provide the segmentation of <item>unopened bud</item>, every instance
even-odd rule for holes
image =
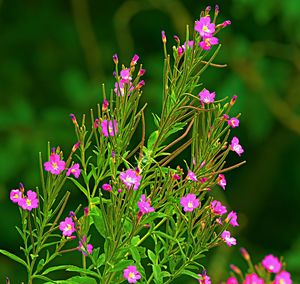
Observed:
[[[176,35],[173,36],[173,37],[176,42],[180,45],[180,40],[178,36]]]
[[[144,75],[146,71],[145,69],[140,69],[138,73],[139,78],[140,77]]]
[[[78,122],[77,124],[76,116],[74,114],[70,114],[71,119],[73,123],[77,128],[78,126]]]
[[[84,209],[84,215],[86,218],[89,214],[89,209],[90,208],[86,207]]]
[[[135,54],[132,59],[130,65],[131,67],[135,65],[136,65],[137,61],[139,60],[139,56],[136,54]]]
[[[236,101],[237,97],[238,96],[234,95],[231,100],[230,103],[231,106],[234,105],[235,101]]]
[[[242,273],[240,269],[236,266],[232,264],[231,263],[230,267],[232,271],[239,275],[242,275]]]
[[[107,100],[108,99],[104,99],[102,105],[102,110],[103,112],[107,110],[109,104]]]
[[[165,31],[163,31],[161,32],[162,36],[162,41],[165,45],[166,44],[167,40],[165,33]]]
[[[72,152],[74,152],[78,149],[80,145],[80,141],[79,141],[75,144],[74,145],[72,149]]]
[[[241,248],[240,251],[243,257],[247,262],[250,261],[250,256],[248,252],[245,248]]]
[[[138,90],[142,88],[142,86],[146,85],[145,84],[145,82],[146,81],[142,80],[137,84],[136,89],[138,89]]]
[[[118,55],[116,54],[113,55],[113,60],[116,65],[118,64]]]
[[[100,119],[96,118],[93,125],[93,128],[96,129],[99,127],[99,120]]]

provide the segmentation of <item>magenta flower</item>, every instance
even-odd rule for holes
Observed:
[[[237,243],[235,238],[231,237],[231,236],[230,232],[225,230],[221,235],[221,237],[226,243],[230,248],[232,245],[236,245],[236,243]]]
[[[229,119],[228,121],[228,125],[232,127],[233,128],[235,128],[239,126],[239,120],[238,119],[233,117],[234,118]]]
[[[189,46],[187,47],[192,48],[194,45],[194,41],[193,40],[189,40],[187,45],[187,42],[185,42],[182,46],[183,50],[185,51],[186,50],[186,46]]]
[[[237,221],[237,213],[233,211],[231,211],[227,216],[225,220],[225,222],[229,223],[234,227],[239,226],[238,222]]]
[[[59,228],[62,232],[63,236],[71,236],[74,231],[75,233],[75,225],[72,219],[73,218],[67,217],[66,216],[65,220],[60,222]]]
[[[271,254],[266,256],[265,257],[262,262],[263,267],[269,272],[276,273],[278,273],[281,269],[282,265],[278,258]]]
[[[72,174],[72,176],[73,174],[75,178],[78,178],[80,175],[81,171],[79,167],[81,166],[77,163],[74,164],[74,165],[67,170],[66,175],[69,176]]]
[[[118,132],[118,125],[116,120],[102,120],[101,124],[102,132],[105,137],[111,136],[115,136]]]
[[[239,139],[237,137],[233,137],[233,139],[232,139],[230,147],[232,151],[236,152],[240,157],[241,155],[244,151],[244,150],[240,144],[239,143]]]
[[[199,46],[204,50],[208,50],[210,49],[212,45],[217,45],[219,43],[218,38],[214,37],[206,37],[208,38],[203,38],[203,39],[200,43],[199,41]]]
[[[60,156],[59,155],[52,152],[50,156],[49,161],[44,163],[45,172],[46,170],[52,174],[58,175],[59,174],[63,171],[65,170],[65,161],[61,160]]]
[[[202,17],[201,16],[200,20],[196,21],[195,26],[195,30],[199,33],[201,37],[212,37],[212,35],[215,31],[215,24],[211,22],[210,16],[206,15],[208,16]]]
[[[216,96],[215,92],[210,93],[207,89],[203,89],[199,94],[200,98],[200,102],[203,103],[207,104],[210,103],[214,102],[215,94]]]
[[[92,253],[93,247],[91,244],[88,244],[86,243],[87,239],[86,241],[86,236],[84,236],[80,242],[79,240],[79,246],[76,248],[80,251],[81,251],[84,256],[88,256],[87,255]]]
[[[124,96],[125,92],[126,89],[129,97],[131,93],[134,89],[134,87],[131,82],[123,79],[121,79],[119,83],[117,82],[115,82],[115,86],[114,91],[118,96]]]
[[[239,284],[237,279],[234,277],[229,277],[226,282],[226,284]]]
[[[223,189],[224,191],[227,184],[225,177],[223,174],[219,174],[217,179],[218,183],[218,185],[222,187]]]
[[[142,178],[142,176],[138,174],[138,172],[131,169],[129,169],[124,172],[122,172],[120,173],[120,177],[121,181],[125,184],[128,189],[130,189],[137,190],[140,185],[140,182]]]
[[[260,278],[257,274],[253,273],[251,274],[246,275],[246,277],[243,283],[244,284],[264,284],[264,280]]]
[[[130,72],[130,69],[128,68],[126,69],[124,69],[120,71],[120,74],[121,78],[127,82],[131,81],[132,79]]]
[[[18,203],[23,199],[23,195],[21,191],[18,189],[13,189],[12,191],[11,189],[10,196],[10,200],[14,203]]]
[[[182,206],[184,211],[187,212],[187,211],[191,212],[196,208],[199,206],[199,200],[197,199],[195,194],[187,194],[186,196],[181,198],[180,201],[181,206]]]
[[[143,76],[146,72],[146,70],[144,69],[140,69],[138,73],[139,78],[140,77]]]
[[[200,278],[198,280],[199,283],[202,284],[211,284],[211,280],[209,276],[207,275],[205,270],[201,273],[203,274],[198,274],[198,275]]]
[[[196,177],[195,173],[189,170],[188,169],[187,177],[185,177],[189,180],[193,181],[197,181],[197,177]]]
[[[223,214],[227,213],[227,210],[225,206],[223,206],[221,202],[216,200],[215,200],[213,201],[212,201],[210,205],[211,209],[211,211],[215,214],[219,215],[223,215]]]
[[[150,198],[146,199],[145,194],[142,194],[141,197],[140,201],[138,203],[138,208],[140,209],[140,213],[142,214],[146,214],[152,212],[154,212],[154,208],[152,206],[151,208],[150,202]]]
[[[136,283],[141,277],[140,273],[137,270],[136,266],[128,266],[125,270],[124,268],[123,275],[123,276],[126,280],[127,278],[128,283]]]
[[[112,186],[109,184],[106,183],[102,185],[102,189],[106,191],[111,191],[112,190]]]
[[[273,283],[274,284],[292,284],[292,282],[291,278],[290,273],[286,272],[287,271],[283,271],[278,274],[277,274]]]
[[[30,190],[28,190],[26,196],[19,201],[18,204],[19,206],[25,210],[31,211],[34,208],[38,208],[38,204],[39,202],[37,198],[36,192],[34,192]]]

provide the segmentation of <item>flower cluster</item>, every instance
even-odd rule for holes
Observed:
[[[18,189],[12,189],[10,193],[10,199],[13,203],[17,203],[21,208],[25,210],[30,211],[35,208],[38,208],[38,205],[39,201],[36,192],[30,190],[29,189],[25,195],[25,192],[23,184],[20,184],[20,188]]]
[[[292,281],[290,273],[286,271],[284,267],[284,263],[275,256],[271,254],[265,256],[263,260],[259,263],[254,266],[252,262],[249,253],[242,247],[241,252],[243,257],[251,269],[249,274],[249,272],[244,275],[241,270],[241,269],[234,265],[230,265],[233,275],[227,279],[226,284],[265,284],[269,283],[276,284],[292,284]],[[238,279],[243,279],[242,282],[239,282]]]

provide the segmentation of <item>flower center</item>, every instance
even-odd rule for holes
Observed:
[[[52,166],[56,171],[58,168],[58,166],[56,162],[52,162]]]
[[[193,208],[193,203],[192,202],[188,202],[188,208]]]
[[[30,199],[26,199],[26,202],[27,206],[31,206],[31,200]]]
[[[134,279],[135,279],[135,274],[132,272],[129,273],[129,278]]]

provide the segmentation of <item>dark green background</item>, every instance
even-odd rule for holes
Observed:
[[[183,38],[186,23],[191,25],[205,6],[209,4],[214,5],[214,1],[170,0],[84,1],[0,0],[0,188],[0,247],[14,251],[19,251],[20,241],[14,226],[19,223],[18,210],[9,200],[9,191],[22,181],[27,189],[32,188],[39,184],[37,156],[39,151],[46,152],[47,141],[68,151],[76,140],[68,113],[85,114],[101,100],[100,83],[105,82],[108,89],[112,87],[112,54],[118,52],[121,62],[128,64],[134,53],[138,53],[147,72],[143,101],[148,101],[147,124],[152,130],[151,112],[159,113],[162,77],[162,61],[161,30],[166,30],[169,45],[173,44],[172,35],[177,34]],[[238,239],[238,246],[230,249],[224,246],[212,251],[207,261],[208,274],[212,275],[213,283],[219,283],[222,276],[226,278],[230,263],[241,263],[237,247],[244,246],[250,250],[255,261],[260,261],[267,252],[284,256],[292,273],[295,283],[300,283],[300,231],[299,221],[300,193],[299,179],[300,175],[299,151],[300,141],[300,73],[300,4],[298,0],[229,0],[220,2],[220,20],[231,19],[232,25],[220,34],[220,41],[224,45],[215,62],[230,64],[227,69],[208,69],[203,78],[206,88],[216,91],[218,98],[238,94],[238,100],[232,114],[242,113],[240,129],[234,130],[245,150],[246,165],[227,175],[228,186],[223,198],[239,215],[240,226],[234,233]],[[4,275],[10,275],[13,283],[20,283],[24,272],[19,266],[0,255],[0,283],[4,282]],[[80,202],[80,195],[72,191],[73,196]],[[231,163],[241,161],[233,156]]]

